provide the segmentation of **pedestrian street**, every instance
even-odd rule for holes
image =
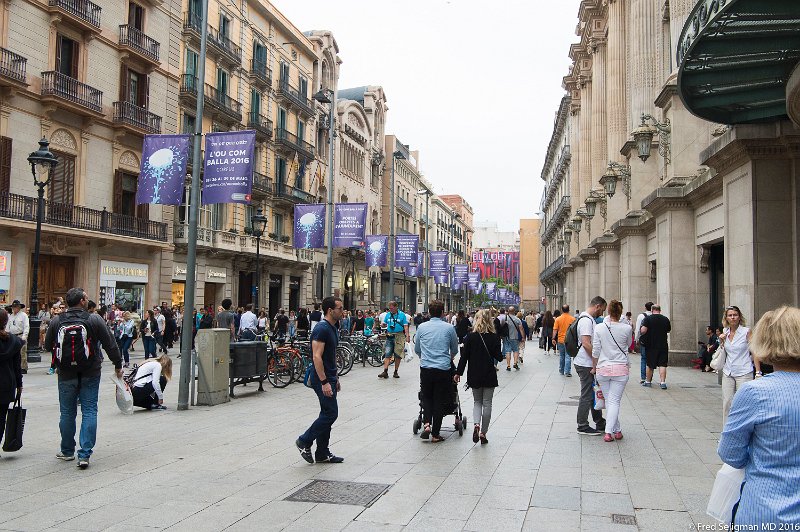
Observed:
[[[356,366],[342,380],[338,420],[332,429],[331,450],[346,460],[341,464],[306,464],[293,443],[318,413],[315,393],[298,383],[258,393],[256,384],[236,388],[237,397],[227,404],[176,412],[177,378],[165,388],[166,411],[138,411],[128,417],[116,409],[111,365],[106,362],[101,383],[97,443],[88,470],[54,458],[59,449],[56,377],[47,375],[47,365],[34,363],[25,378],[23,405],[29,410],[23,449],[0,457],[0,530],[251,530],[620,530],[688,530],[713,522],[704,511],[720,461],[715,452],[721,424],[721,392],[714,375],[677,367],[670,368],[670,389],[643,388],[633,379],[627,386],[620,413],[624,439],[607,444],[602,438],[577,435],[575,421],[579,379],[559,376],[556,356],[547,356],[529,341],[521,371],[506,372],[502,363],[487,446],[471,443],[472,395],[460,387],[461,406],[469,421],[463,437],[451,432],[453,416],[445,417],[442,433],[447,439],[435,445],[412,434],[412,424],[418,413],[418,360],[402,364],[399,379],[377,379],[378,368]],[[285,499],[314,479],[382,484],[390,486],[370,506],[289,501]]]

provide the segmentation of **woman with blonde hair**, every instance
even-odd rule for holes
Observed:
[[[148,410],[157,409],[167,409],[163,404],[163,392],[167,383],[172,378],[172,359],[166,354],[162,354],[157,357],[148,361],[138,367],[134,376],[132,386],[132,393],[134,401],[134,405]]]
[[[135,323],[131,316],[130,312],[124,311],[121,316],[121,320],[117,326],[117,342],[124,359],[123,367],[125,368],[129,367],[129,349],[133,341]]]
[[[490,310],[479,310],[474,317],[473,331],[466,336],[457,369],[453,379],[458,384],[467,364],[467,386],[472,389],[474,401],[473,416],[474,421],[473,442],[484,444],[488,443],[486,436],[491,418],[493,393],[498,384],[495,363],[503,360],[500,338],[496,333]]]
[[[725,463],[735,468],[746,470],[738,507],[732,520],[737,529],[775,530],[775,525],[783,523],[800,523],[800,499],[797,495],[797,488],[800,482],[800,434],[797,429],[800,418],[800,308],[784,306],[764,314],[754,329],[750,346],[756,362],[774,365],[774,372],[755,381],[743,383],[734,397],[719,443],[718,454]]]
[[[720,346],[724,348],[725,360],[719,376],[722,385],[723,399],[723,427],[726,422],[733,398],[739,389],[745,383],[754,379],[754,361],[750,351],[750,345],[751,333],[749,328],[745,326],[745,319],[738,306],[728,306],[725,310],[725,314],[722,322],[723,326],[723,334],[719,336],[720,340]],[[760,362],[755,361],[756,378],[761,376]]]

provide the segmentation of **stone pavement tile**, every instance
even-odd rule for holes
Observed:
[[[240,499],[262,501],[269,501],[278,498],[283,494],[292,492],[308,481],[288,482],[283,482],[266,480],[249,486],[242,486],[240,490],[227,497],[218,503],[218,504],[231,499]]]
[[[458,464],[457,462],[449,461],[440,461],[428,460],[426,459],[415,466],[408,472],[417,475],[435,476],[448,477]]]
[[[594,470],[589,472],[584,472],[581,478],[581,489],[585,492],[598,492],[605,493],[628,494],[628,485],[625,476],[614,476],[594,474]]]
[[[314,508],[302,515],[284,530],[308,531],[309,530],[342,530],[352,522],[360,514],[364,511],[364,507],[352,505],[322,504],[317,504]]]
[[[628,481],[630,496],[634,507],[638,509],[650,509],[665,510],[684,511],[685,507],[678,493],[672,484],[654,484],[647,482],[640,482],[632,481],[629,476]]]
[[[665,484],[670,485],[672,484],[668,470],[657,462],[650,464],[630,467],[626,463],[624,469],[625,475],[629,482],[656,484]]]
[[[536,481],[536,485],[542,484],[543,485],[559,486],[576,487],[581,487],[581,480],[582,474],[580,468],[572,467],[559,467],[547,465],[542,465],[539,470]]]
[[[26,494],[17,491],[11,490],[7,490],[3,489],[5,490],[0,490],[0,506],[10,501],[23,497]],[[12,484],[8,483],[7,485],[9,488]],[[9,480],[4,480],[4,482],[9,482]]]
[[[180,521],[165,530],[174,531],[209,532],[217,532],[235,524],[240,520],[244,518],[248,514],[231,513],[207,508]]]
[[[581,492],[579,488],[571,487],[540,485],[537,484],[533,489],[530,506],[558,509],[580,511],[581,505]]]
[[[260,530],[280,530],[290,525],[302,515],[311,510],[315,505],[315,503],[287,501],[280,500],[270,502],[256,511],[239,520],[231,525],[226,530],[236,531],[237,530],[245,531]]]
[[[490,480],[490,475],[476,476],[469,476],[455,475],[446,479],[440,486],[439,491],[461,495],[480,495],[484,493]],[[478,471],[471,471],[475,473]]]
[[[404,494],[415,495],[421,497],[430,497],[442,484],[446,479],[443,477],[406,474],[391,487],[390,492],[394,497],[400,494]]]
[[[358,520],[352,522],[343,529],[348,532],[401,532],[405,527],[401,525],[382,524],[366,521],[356,521]]]
[[[580,465],[580,455],[573,455],[549,452],[546,452],[542,455],[541,466],[573,467]]]
[[[624,525],[613,523],[610,517],[605,517],[590,515],[582,515],[581,518],[580,530],[583,532],[638,532],[637,526],[633,525]],[[671,528],[664,530],[672,530]]]
[[[700,530],[699,525],[703,525],[705,530],[720,530],[720,523],[711,517],[706,514],[705,509],[701,512],[690,512],[690,516],[695,526],[694,530]]]
[[[556,453],[572,455],[573,456],[579,454],[581,449],[581,445],[579,441],[558,439],[547,440],[545,451],[549,453]]]
[[[60,524],[68,520],[87,512],[87,508],[76,508],[64,503],[45,506],[40,505],[30,508],[29,513],[4,522],[0,526],[3,529],[23,531],[34,531],[43,530]]]
[[[490,485],[527,487],[532,487],[536,484],[536,480],[538,473],[538,469],[530,469],[516,468],[512,469],[506,468],[501,469],[499,467],[494,473],[490,481]]]
[[[462,530],[466,524],[466,519],[462,520],[456,519],[460,517],[452,514],[446,514],[450,517],[443,517],[439,518],[424,514],[418,514],[407,526],[407,530],[417,531],[436,532]]]
[[[483,507],[491,509],[527,510],[529,506],[533,489],[532,488],[491,486],[482,495],[477,506],[475,512]]]
[[[522,531],[533,531],[550,532],[556,530],[579,530],[581,517],[580,511],[547,508],[541,507],[529,507],[527,511]]]
[[[616,514],[633,515],[633,506],[630,495],[626,494],[608,493],[581,491],[581,515],[593,515],[611,517],[611,514]]]
[[[146,512],[140,512],[120,522],[129,526],[153,527],[166,528],[202,510],[209,505],[201,503],[186,501],[167,500],[166,502]]]
[[[612,477],[626,477],[626,470],[623,466],[615,464],[595,463],[587,465],[584,469],[584,473],[588,473],[598,475]]]
[[[521,529],[525,519],[526,511],[518,510],[501,510],[478,507],[472,514],[466,524],[464,530],[485,532],[487,530],[501,530],[512,531]]]
[[[428,497],[418,497],[413,495],[399,494],[399,497],[385,496],[382,497],[358,516],[355,521],[374,523],[401,525],[407,525],[420,510],[427,501]]]
[[[694,524],[688,512],[683,512],[643,509],[637,509],[635,513],[638,527],[640,531],[655,532],[660,532],[666,530],[684,531],[695,530]]]
[[[64,529],[86,531],[99,531],[139,513],[149,511],[145,509],[128,507],[120,504],[109,504],[99,508],[89,511],[64,522],[58,524],[58,528]]]
[[[359,482],[369,482],[389,484],[393,484],[412,469],[413,464],[409,464],[396,462],[381,462],[369,469],[355,479]]]
[[[437,490],[420,509],[419,514],[428,515],[434,517],[450,516],[460,519],[462,516],[465,520],[472,512],[480,499],[479,495],[461,495]]]

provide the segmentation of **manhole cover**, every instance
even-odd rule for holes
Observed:
[[[579,405],[579,401],[560,401],[556,404],[567,406],[577,406]]]
[[[315,480],[304,486],[284,499],[291,501],[354,505],[368,507],[390,487],[390,485],[369,483],[338,481]]]
[[[627,525],[631,525],[636,526],[636,520],[635,516],[630,515],[618,514],[612,514],[612,523],[617,524]]]

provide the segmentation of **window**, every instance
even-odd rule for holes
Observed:
[[[247,232],[252,231],[252,219],[256,212],[255,206],[251,205],[245,205],[245,209],[244,214],[245,215],[244,226]]]
[[[220,16],[219,31],[220,35],[226,38],[230,38],[231,21],[225,14],[221,13]]]
[[[141,6],[133,2],[129,2],[128,19],[128,25],[142,32],[144,28],[144,8]]]
[[[287,115],[286,110],[282,108],[278,108],[277,121],[277,127],[280,129],[286,129]]]
[[[302,141],[305,140],[305,123],[301,121],[298,116],[297,125],[297,135],[298,139]]]
[[[186,50],[186,58],[184,68],[186,74],[196,77],[198,69],[198,53],[188,48]]]
[[[275,213],[273,217],[274,227],[273,231],[278,238],[284,236],[283,226],[284,220],[283,214]]]
[[[290,81],[290,77],[289,72],[290,72],[288,63],[282,62],[281,61],[280,68],[280,77],[281,83],[287,83]]]
[[[114,193],[112,209],[113,213],[122,214],[128,216],[142,218],[149,218],[149,204],[136,205],[136,195],[138,184],[138,175],[117,170],[114,176]]]
[[[189,10],[191,18],[196,18],[197,24],[199,24],[202,16],[202,0],[189,0]]]
[[[8,194],[10,190],[11,154],[12,154],[12,139],[7,137],[0,137],[0,194]]]
[[[279,157],[276,160],[276,185],[278,188],[277,193],[284,193],[283,186],[286,180],[287,167],[287,163],[285,159]]]
[[[295,183],[295,187],[300,190],[305,190],[304,183],[305,174],[307,167],[307,163],[304,157],[299,161],[297,173]]]
[[[255,89],[251,89],[251,120],[254,122],[259,122],[259,115],[261,112],[261,93]]]
[[[227,96],[228,92],[229,74],[222,69],[218,68],[217,71],[217,90],[219,96]]]
[[[59,162],[52,172],[52,176],[48,189],[48,199],[52,202],[70,205],[74,203],[76,156],[69,154],[51,150],[57,157]]]
[[[121,70],[120,93],[120,100],[147,109],[149,106],[149,77],[126,67],[122,65]]]
[[[64,75],[72,78],[77,79],[78,73],[79,43],[60,34],[57,34],[57,42],[55,70]]]
[[[195,133],[196,121],[195,116],[187,114],[183,114],[182,129],[182,134],[189,134],[193,135]]]
[[[254,64],[258,66],[258,70],[265,73],[267,62],[267,49],[262,43],[258,41],[254,41],[254,49],[253,54]]]
[[[212,229],[220,231],[223,230],[223,226],[225,221],[225,203],[212,204],[212,216],[211,225]]]
[[[308,82],[307,78],[301,76],[299,79],[299,92],[301,96],[302,97],[306,98],[308,93]]]

